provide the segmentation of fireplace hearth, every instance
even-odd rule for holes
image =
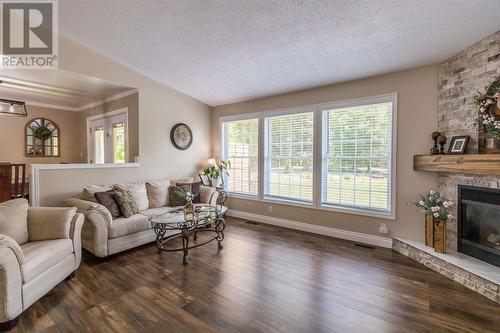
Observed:
[[[494,189],[468,186],[458,185],[458,251],[494,265],[500,267],[500,190]]]

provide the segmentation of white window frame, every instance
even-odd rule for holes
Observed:
[[[397,115],[398,97],[397,93],[380,95],[318,104],[256,112],[239,115],[223,116],[219,118],[219,138],[220,158],[224,160],[224,150],[223,123],[229,121],[233,121],[253,119],[258,119],[258,138],[259,142],[258,151],[258,175],[259,183],[257,195],[234,192],[229,192],[231,197],[268,203],[272,203],[317,210],[329,211],[394,220],[396,219],[396,194],[397,180],[396,176],[397,144]],[[322,156],[322,145],[323,141],[322,122],[323,111],[333,108],[349,107],[370,104],[382,103],[385,102],[392,102],[392,129],[390,134],[391,148],[391,170],[390,209],[389,213],[378,212],[361,208],[327,205],[321,204]],[[265,117],[308,112],[314,112],[314,123],[313,170],[313,198],[312,203],[283,198],[267,197],[264,194],[265,140],[265,134],[264,129]]]
[[[92,116],[87,117],[86,120],[87,146],[87,162],[90,164],[97,164],[91,162],[94,158],[94,141],[93,134],[91,130],[91,122],[95,120],[104,119],[123,114],[125,117],[126,126],[125,137],[125,163],[129,163],[129,122],[128,107],[123,108]],[[124,164],[122,163],[99,163],[102,164]],[[110,155],[110,152],[106,153]],[[108,159],[107,155],[105,158]]]
[[[323,189],[321,186],[321,181],[323,174],[323,166],[321,165],[319,170],[315,170],[319,173],[317,188],[319,188],[319,199],[316,206],[326,210],[369,216],[394,220],[396,217],[396,179],[397,127],[397,93],[390,94],[340,101],[336,102],[324,103],[318,105],[318,115],[323,120],[323,112],[338,108],[343,108],[382,103],[392,103],[392,114],[391,123],[392,127],[389,134],[391,145],[390,157],[391,169],[390,176],[391,178],[389,196],[390,194],[389,203],[390,207],[388,212],[378,211],[369,208],[340,206],[332,204],[321,203],[321,198]],[[325,139],[324,132],[322,134],[323,126],[322,122],[318,129],[321,139],[318,143],[319,147],[321,153],[317,157],[319,163],[322,164],[322,154],[323,142]]]
[[[315,105],[306,106],[266,111],[261,113],[261,119],[263,130],[262,135],[258,135],[262,138],[262,149],[259,145],[259,151],[262,150],[263,161],[262,162],[262,167],[263,173],[261,178],[263,183],[262,198],[265,200],[269,201],[293,203],[303,206],[314,206],[316,193],[315,188],[316,160],[315,158],[316,154],[315,144],[317,139],[316,134],[316,117],[317,109]],[[266,156],[265,152],[266,148],[265,127],[265,118],[300,114],[303,113],[313,113],[313,174],[312,189],[313,197],[311,202],[289,198],[270,195],[265,193],[265,187],[268,180],[265,173],[266,163]]]
[[[248,120],[257,119],[258,121],[258,179],[259,181],[257,194],[248,193],[242,192],[232,192],[228,191],[232,197],[249,198],[253,199],[258,198],[260,199],[261,187],[262,180],[261,179],[261,152],[261,117],[260,113],[250,113],[246,114],[233,116],[225,116],[219,118],[219,146],[220,150],[219,154],[221,160],[225,160],[225,142],[224,123],[228,122]]]

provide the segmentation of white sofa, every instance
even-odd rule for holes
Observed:
[[[150,204],[138,213],[127,218],[121,217],[113,219],[109,210],[99,203],[92,201],[90,197],[82,194],[79,198],[69,198],[65,200],[65,205],[76,207],[78,212],[84,214],[85,220],[82,231],[82,247],[98,257],[104,257],[151,242],[156,241],[156,237],[148,218],[180,207],[170,207],[167,203],[159,208],[157,203],[153,209]],[[214,204],[217,199],[215,188],[202,186],[200,188],[200,202]],[[152,182],[143,182],[146,184],[157,183],[163,183],[167,188],[171,185],[175,186],[178,183],[193,183],[193,178],[168,181],[170,180],[163,180]],[[153,202],[152,193],[152,188],[147,186],[147,194],[151,204]]]
[[[36,301],[65,279],[73,276],[75,270],[79,267],[81,259],[81,230],[84,220],[83,214],[76,213],[76,208],[44,208],[30,208],[26,199],[15,199],[0,204],[0,330],[11,329],[16,323],[19,315]]]

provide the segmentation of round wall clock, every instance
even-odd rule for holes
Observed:
[[[179,123],[174,125],[170,132],[170,136],[172,144],[178,149],[183,150],[187,149],[191,146],[193,139],[192,132],[189,126],[183,123]]]

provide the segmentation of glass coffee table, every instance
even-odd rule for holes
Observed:
[[[219,249],[223,248],[224,231],[226,224],[225,218],[228,208],[222,205],[212,206],[204,204],[195,204],[195,213],[191,215],[193,217],[186,220],[183,207],[155,216],[149,218],[156,235],[156,242],[158,246],[158,250],[170,252],[179,251],[183,251],[183,264],[188,264],[188,250],[194,248],[207,244],[213,241],[217,241]],[[192,235],[195,242],[198,237],[198,233],[212,233],[211,237],[207,240],[193,245],[189,245],[190,236]],[[167,248],[167,242],[172,239],[178,237],[180,232],[182,240],[182,248]],[[173,233],[170,231],[178,231]]]

